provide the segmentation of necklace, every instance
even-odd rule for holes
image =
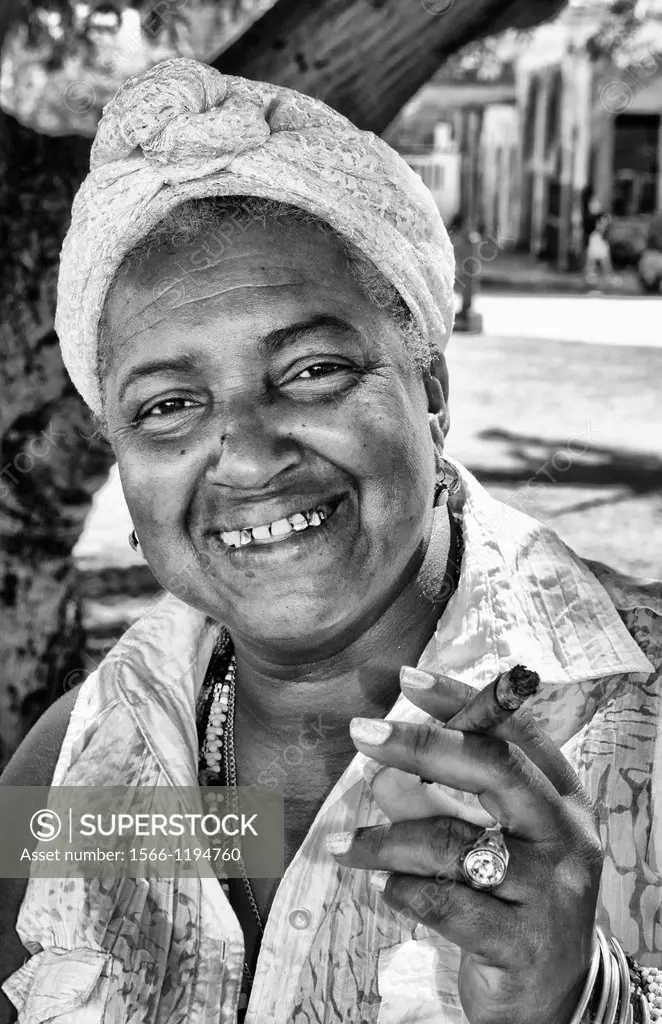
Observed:
[[[237,783],[237,772],[234,739],[236,660],[233,652],[224,677],[216,674],[211,691],[211,698],[208,702],[208,710],[203,716],[206,720],[204,737],[200,747],[199,772],[199,785],[226,784],[236,795]],[[248,902],[256,922],[259,936],[262,937],[264,929],[256,899],[242,863],[240,860],[242,880]],[[253,976],[248,964],[244,961],[242,985],[238,1009],[245,1012],[253,982]],[[215,650],[212,665],[214,670],[221,655],[228,652],[229,642],[223,639]],[[226,898],[230,899],[230,887],[228,881],[220,881]]]

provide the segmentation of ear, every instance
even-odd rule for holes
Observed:
[[[441,432],[442,440],[446,437],[450,426],[450,420],[448,406],[449,382],[447,365],[443,354],[439,354],[432,362],[424,377],[424,384],[428,400],[428,410]]]

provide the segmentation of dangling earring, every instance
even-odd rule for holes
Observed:
[[[437,478],[434,491],[433,506],[436,507],[440,507],[447,504],[449,496],[449,489],[444,468],[442,466],[441,473]]]
[[[450,497],[455,494],[460,489],[461,483],[459,476],[451,466],[444,460],[440,456],[440,471],[438,475],[435,487],[433,504],[435,507],[447,504]]]
[[[142,555],[142,551],[140,543],[134,527],[130,532],[128,536],[128,541],[132,549],[138,553]]]

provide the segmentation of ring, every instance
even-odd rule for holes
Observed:
[[[466,848],[462,856],[461,865],[463,875],[470,887],[482,891],[491,891],[502,884],[506,876],[509,860],[509,853],[499,827],[485,829],[475,841]]]

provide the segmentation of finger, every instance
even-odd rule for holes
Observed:
[[[529,708],[521,708],[500,725],[490,731],[490,735],[517,744],[530,759],[550,780],[560,795],[577,797],[586,802],[587,797],[578,777],[558,747],[537,724]],[[411,702],[440,722],[447,723],[476,697],[477,689],[443,674],[422,673],[405,665],[400,674],[402,691]]]
[[[342,833],[328,837],[327,844],[330,853],[344,866],[365,870],[394,872],[439,880],[449,879],[466,885],[462,869],[463,857],[467,847],[476,840],[483,830],[459,819],[434,817],[391,824],[357,828],[353,833]],[[524,902],[531,899],[534,892],[540,892],[535,856],[530,844],[520,843],[511,837],[508,842],[510,857],[505,879],[494,893],[496,898],[510,902]]]
[[[394,909],[409,911],[426,926],[433,929],[466,951],[485,958],[491,965],[506,969],[511,968],[521,945],[519,908],[500,900],[488,893],[479,892],[452,880],[421,880],[418,876],[393,873],[386,878],[376,877],[385,887],[381,893],[385,902]]]
[[[488,736],[449,730],[430,720],[419,724],[372,719],[354,718],[350,724],[350,733],[358,750],[379,762],[445,785],[477,795],[484,809],[504,827],[517,835],[537,841],[556,840],[565,823],[563,802],[549,780],[524,754],[516,745]]]
[[[480,807],[464,801],[458,796],[453,795],[437,784],[425,784],[418,776],[407,773],[396,768],[386,767],[374,761],[368,761],[364,767],[364,776],[371,786],[372,797],[380,808],[392,822],[438,816],[454,817],[471,822],[483,828],[491,827],[496,824],[495,819]]]

